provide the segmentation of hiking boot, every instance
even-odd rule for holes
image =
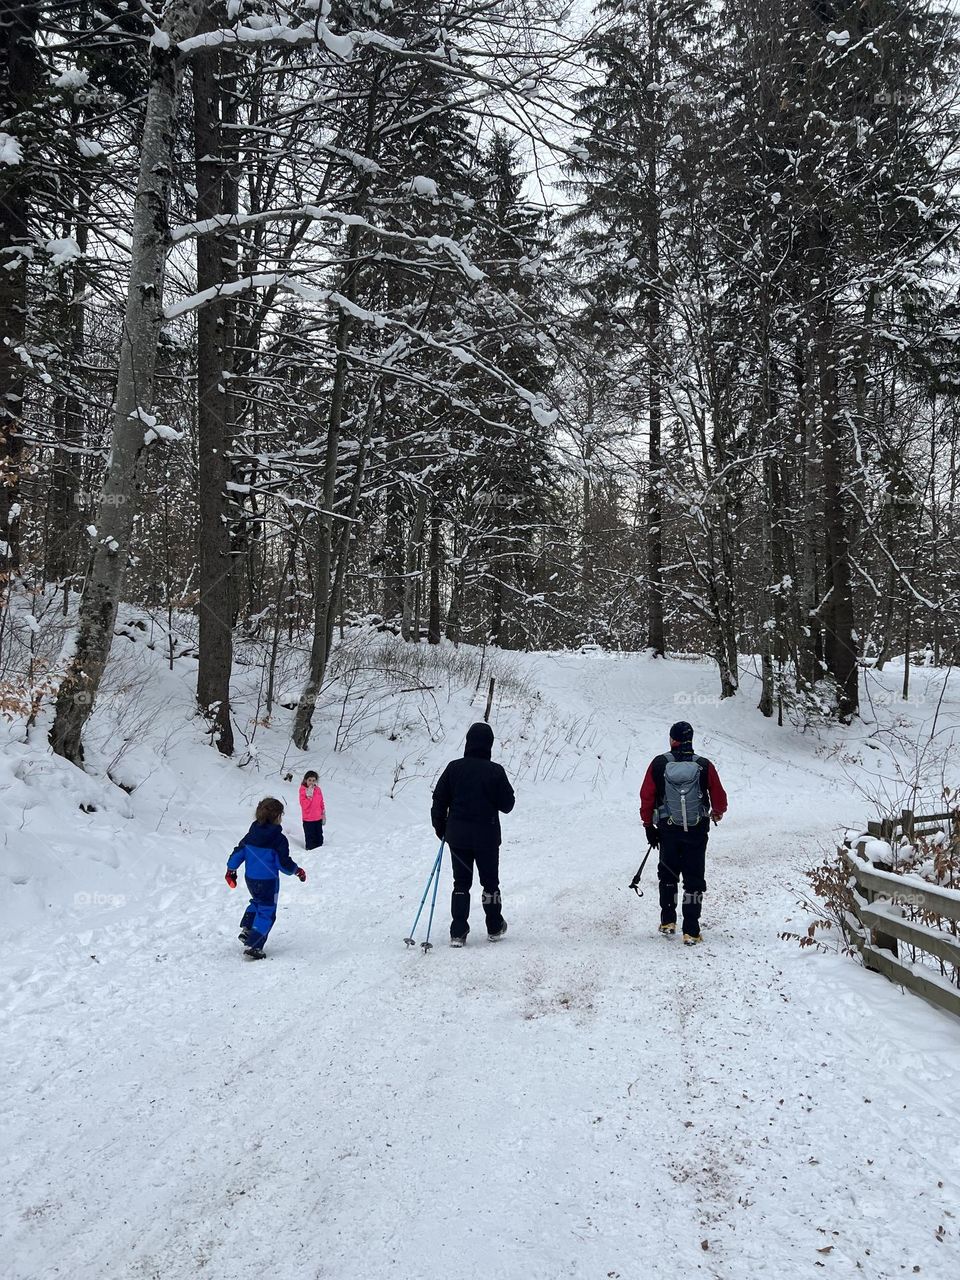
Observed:
[[[265,953],[262,948],[249,946],[244,950],[244,956],[251,960],[257,960],[265,958]]]
[[[658,933],[665,937],[672,937],[676,935],[677,927],[675,922],[673,923],[661,923],[658,928]]]
[[[450,946],[454,948],[460,948],[464,947],[467,938],[460,936],[451,936],[450,941]]]
[[[504,919],[500,929],[494,933],[488,933],[488,940],[492,942],[500,940],[507,933],[507,923]]]
[[[683,935],[683,945],[691,947],[702,943],[702,935],[698,933],[694,935],[685,933]]]

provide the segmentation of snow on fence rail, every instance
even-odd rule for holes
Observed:
[[[868,833],[872,836],[886,841],[892,845],[895,837],[899,832],[908,842],[913,843],[915,839],[944,831],[944,823],[952,823],[956,834],[960,834],[960,819],[956,810],[927,815],[916,815],[912,810],[904,809],[898,819],[886,818],[878,822],[872,821],[867,824]]]
[[[860,839],[855,850],[843,846],[839,851],[852,876],[851,895],[856,921],[849,920],[848,937],[860,952],[865,966],[948,1012],[960,1017],[960,989],[946,974],[947,965],[955,976],[960,974],[960,940],[957,927],[960,920],[960,891],[936,887],[918,876],[897,874],[888,869],[892,864],[892,842],[898,831],[909,841],[943,830],[948,821],[956,837],[960,837],[960,821],[956,812],[920,816],[906,809],[899,820],[890,819],[867,825],[873,840]],[[920,952],[920,963],[900,956],[900,943],[910,948],[915,958]],[[878,846],[877,837],[886,843]]]

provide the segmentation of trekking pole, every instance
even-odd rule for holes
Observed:
[[[434,889],[428,921],[427,932],[425,941],[421,945],[425,955],[432,947],[430,940],[430,935],[441,874],[443,844],[441,844],[436,869],[436,877],[434,883]]]
[[[644,896],[643,892],[639,887],[642,874],[653,847],[649,846],[641,864],[629,886],[629,888],[634,890],[640,899]]]
[[[435,878],[438,884],[444,842],[442,841],[421,900],[420,905],[409,936],[404,939],[405,943],[408,947],[416,945],[414,936],[425,902]]]

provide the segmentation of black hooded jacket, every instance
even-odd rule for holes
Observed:
[[[490,759],[495,734],[487,723],[479,722],[470,727],[466,737],[464,757],[450,762],[441,774],[433,794],[431,821],[438,838],[445,839],[452,848],[488,850],[498,848],[501,842],[499,813],[508,813],[514,808],[515,796],[503,767]]]

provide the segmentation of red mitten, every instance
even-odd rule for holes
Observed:
[[[301,882],[305,882],[307,878],[307,874],[304,868],[299,867],[295,873],[297,877]]]
[[[231,889],[235,889],[238,883],[237,874],[235,871],[228,869],[225,874],[225,881]]]

